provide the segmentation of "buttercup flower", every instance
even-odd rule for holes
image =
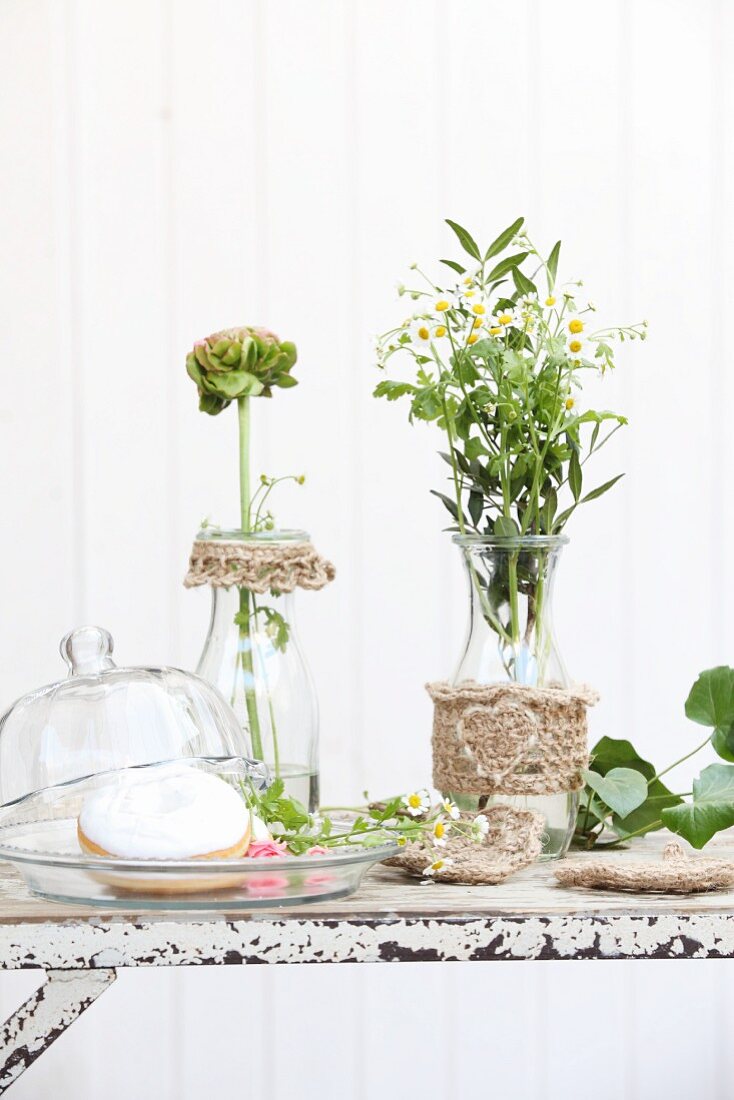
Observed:
[[[417,791],[403,797],[403,803],[411,816],[417,817],[430,810],[430,799],[426,791]]]

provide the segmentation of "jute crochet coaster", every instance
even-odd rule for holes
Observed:
[[[270,591],[289,594],[297,587],[310,590],[319,590],[335,578],[335,569],[331,562],[322,557],[309,542],[246,542],[219,540],[196,540],[193,545],[187,574],[183,582],[187,588],[207,584],[217,587],[245,587],[260,594]]]
[[[586,709],[598,700],[597,692],[584,685],[571,689],[530,687],[511,683],[486,686],[467,679],[456,686],[443,681],[425,685],[434,703],[433,737],[433,784],[443,792],[474,794],[550,794],[578,789],[584,784],[579,771],[588,765]]]
[[[665,847],[662,861],[623,861],[611,856],[594,860],[567,860],[554,869],[555,876],[562,885],[632,892],[655,892],[684,894],[716,890],[734,885],[734,862],[709,858],[691,858],[677,842],[670,842]]]
[[[489,822],[489,832],[481,842],[449,832],[444,848],[429,848],[418,842],[409,842],[399,854],[384,861],[386,865],[395,866],[416,877],[425,878],[427,866],[437,859],[446,859],[446,865],[432,875],[438,881],[455,884],[476,885],[494,885],[536,860],[542,850],[542,837],[545,827],[544,815],[532,811],[516,809],[498,804],[483,811]],[[462,815],[468,821],[473,815]]]

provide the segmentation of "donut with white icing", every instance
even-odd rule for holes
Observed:
[[[122,770],[115,783],[88,797],[82,805],[77,824],[79,845],[86,854],[113,858],[143,860],[227,859],[245,856],[249,846],[254,824],[250,810],[234,788],[217,776],[191,766],[174,765],[142,773],[136,769]],[[184,879],[152,874],[132,878],[118,874],[107,878],[111,885],[157,893],[199,892],[233,885],[232,875],[188,876]],[[263,825],[257,820],[258,831]]]

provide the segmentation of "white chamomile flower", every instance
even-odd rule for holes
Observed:
[[[430,799],[427,791],[417,791],[404,796],[402,800],[410,815],[416,817],[421,815],[430,809]]]
[[[474,818],[471,828],[473,838],[478,841],[486,837],[489,831],[489,822],[486,815],[480,814]]]
[[[518,319],[516,311],[510,308],[506,308],[497,311],[491,319],[491,327],[490,331],[497,328],[502,332],[518,323]]]
[[[439,858],[424,869],[423,874],[427,876],[434,876],[440,874],[446,867],[453,865],[454,860],[447,858]]]
[[[447,835],[451,827],[450,823],[441,815],[434,822],[431,831],[432,841],[436,847],[445,847]]]
[[[543,300],[543,306],[548,309],[559,308],[562,304],[563,300],[561,295],[560,301],[555,291],[549,291]]]
[[[458,305],[453,296],[443,291],[436,294],[433,301],[432,306],[433,311],[438,314],[444,314],[453,309]]]
[[[582,335],[571,334],[568,339],[566,345],[566,352],[569,359],[575,364],[590,357],[589,345]]]
[[[575,336],[580,336],[584,332],[585,324],[584,320],[575,312],[566,319],[565,324],[570,339]]]
[[[582,285],[581,281],[567,283],[562,289],[561,294],[565,300],[577,302],[580,297],[580,288]]]
[[[447,798],[442,801],[442,810],[451,820],[458,820],[460,816],[460,812],[458,807],[455,802]]]
[[[410,326],[410,333],[411,343],[416,347],[430,352],[430,345],[432,337],[432,329],[430,319],[423,317],[414,318]]]

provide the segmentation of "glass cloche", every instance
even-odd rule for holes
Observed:
[[[228,757],[249,755],[249,748],[235,714],[216,688],[198,676],[173,668],[116,667],[112,659],[113,637],[101,627],[87,626],[72,631],[61,642],[60,651],[69,666],[69,677],[23,696],[0,719],[0,804],[44,788],[108,770],[189,757]]]

